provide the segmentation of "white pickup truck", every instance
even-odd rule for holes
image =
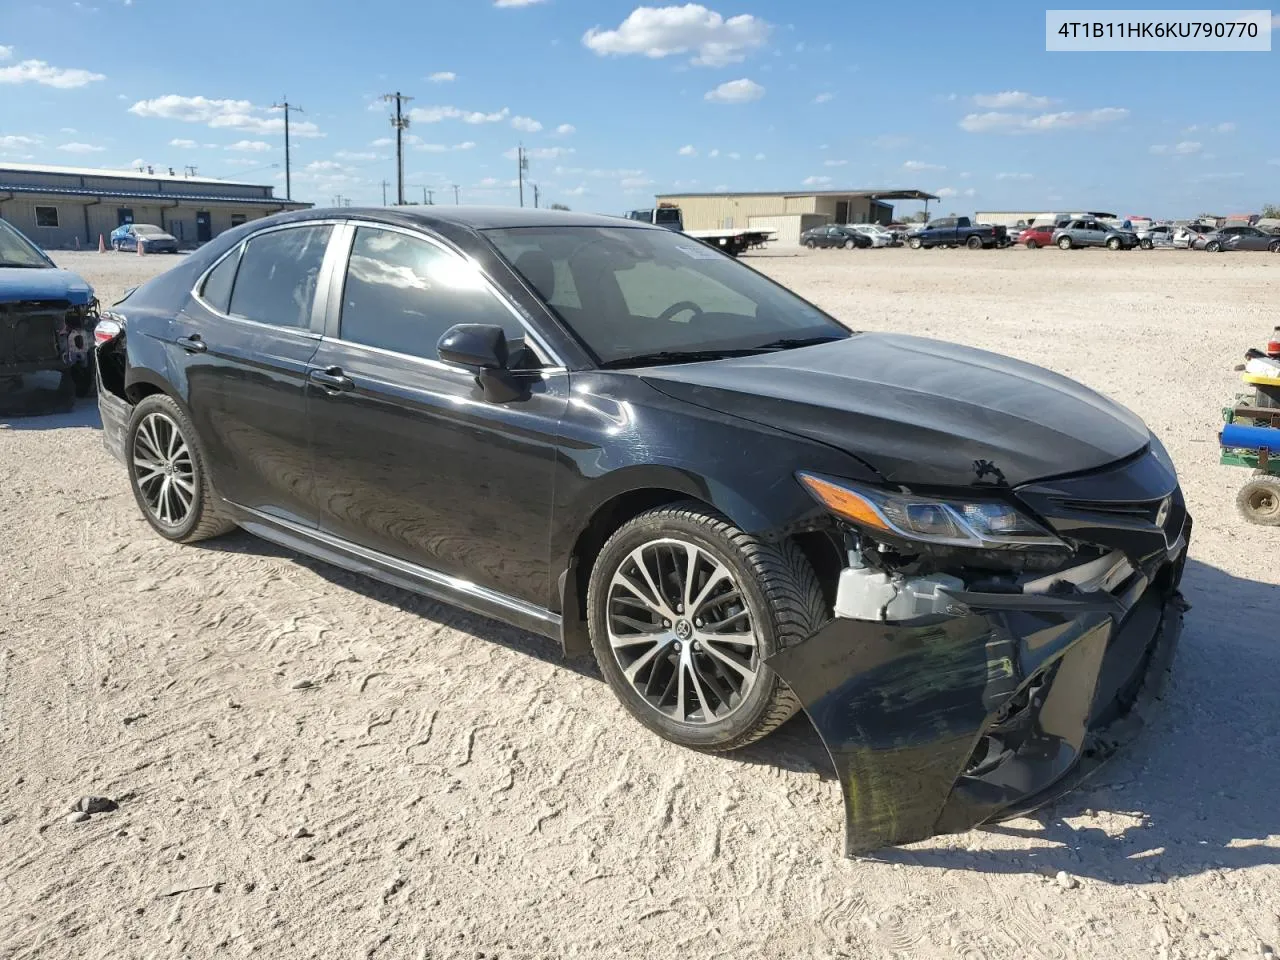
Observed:
[[[654,224],[697,239],[735,257],[752,247],[761,247],[774,237],[774,231],[729,228],[725,229],[685,230],[680,207],[660,204],[657,208],[630,211],[625,215],[628,219]]]

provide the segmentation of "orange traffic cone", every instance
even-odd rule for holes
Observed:
[[[104,236],[100,233],[99,240],[98,252],[102,253],[106,252],[106,248]]]

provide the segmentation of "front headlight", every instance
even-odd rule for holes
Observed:
[[[938,499],[881,490],[801,472],[796,476],[814,498],[838,516],[871,532],[881,531],[903,539],[931,544],[989,549],[1019,549],[1066,546],[1061,540],[1008,504],[994,500],[964,500]]]

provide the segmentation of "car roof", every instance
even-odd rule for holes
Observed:
[[[623,217],[542,209],[513,207],[455,206],[437,204],[420,206],[315,208],[295,213],[280,215],[279,220],[298,221],[347,217],[435,228],[441,226],[459,226],[478,230],[506,228],[559,226],[576,227],[604,227],[659,230],[665,229]]]

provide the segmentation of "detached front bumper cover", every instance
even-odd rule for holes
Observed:
[[[1185,604],[1177,590],[1185,560],[1185,538],[1166,557],[1136,572],[1111,604],[1088,600],[1044,610],[1043,598],[1027,596],[1024,610],[1003,594],[1001,609],[983,608],[980,595],[964,595],[968,614],[892,623],[836,618],[804,641],[769,658],[768,665],[794,690],[828,750],[843,790],[847,857],[1026,813],[1069,791],[1142,728],[1140,702],[1159,695],[1179,637]]]

